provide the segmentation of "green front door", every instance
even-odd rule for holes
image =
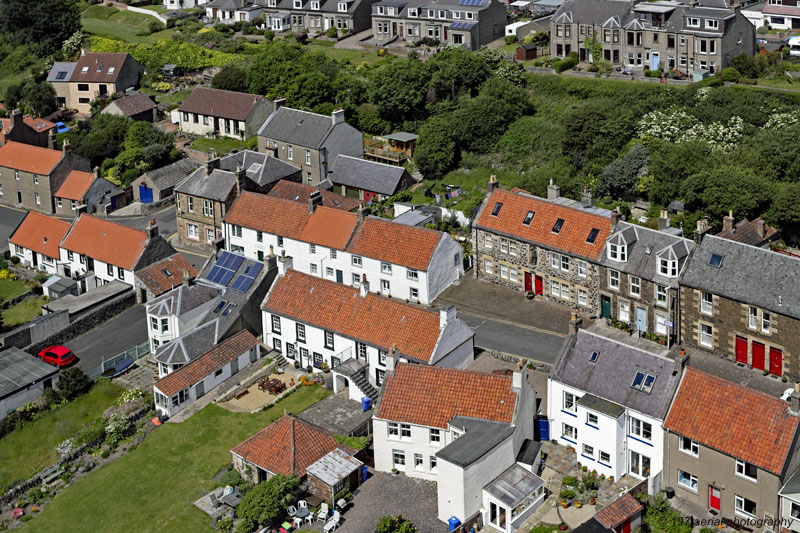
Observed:
[[[601,295],[601,318],[611,318],[611,298],[605,295]]]

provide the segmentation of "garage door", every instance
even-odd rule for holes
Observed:
[[[153,190],[144,185],[140,185],[139,190],[140,202],[143,203],[148,204],[153,202]]]

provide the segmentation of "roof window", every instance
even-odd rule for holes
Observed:
[[[649,394],[652,390],[654,383],[656,379],[656,376],[641,371],[637,371],[632,384],[633,388]]]
[[[594,244],[599,233],[599,229],[595,228],[592,228],[587,238],[586,242],[590,244]]]
[[[709,265],[718,268],[720,267],[723,259],[723,256],[718,254],[712,254],[709,260]]]
[[[499,213],[503,205],[501,202],[497,202],[492,211],[491,216],[498,216]]]
[[[599,356],[599,352],[597,351],[593,351],[590,356],[589,358],[589,362],[592,363],[596,363],[596,360],[597,362]]]
[[[560,233],[564,223],[564,219],[560,218],[555,222],[555,223],[552,229],[552,232],[557,234]]]
[[[528,211],[523,222],[524,225],[529,226],[536,212],[532,211]]]

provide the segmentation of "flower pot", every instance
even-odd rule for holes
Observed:
[[[581,502],[576,502],[575,504],[576,508],[580,509],[581,507],[582,509],[583,503]]]
[[[569,503],[565,500],[562,500],[561,503],[562,508],[566,509],[567,508],[569,507]]]
[[[558,526],[558,529],[562,531],[566,531],[568,528],[567,524],[563,523]]]
[[[593,506],[594,504],[595,506],[596,502],[594,498],[590,498],[589,503],[589,504]]]
[[[529,300],[533,300],[535,296],[535,294],[534,293],[529,291],[529,292],[526,293],[526,298]]]

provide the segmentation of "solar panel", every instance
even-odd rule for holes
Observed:
[[[214,282],[214,277],[218,275],[221,269],[217,266],[215,265],[210,271],[208,275],[207,274],[207,279],[213,282]]]
[[[240,286],[242,283],[246,278],[246,276],[240,275],[234,280],[235,281],[231,284],[230,288],[236,290],[240,290]]]
[[[250,288],[254,281],[254,278],[246,277],[242,281],[238,290],[242,292],[246,292]]]
[[[230,261],[233,256],[230,252],[224,251],[223,251],[218,259],[216,264],[220,266],[225,268],[229,268],[228,262]]]
[[[221,285],[226,286],[230,283],[231,279],[233,278],[234,272],[230,270],[225,270],[219,282]]]
[[[259,262],[256,262],[252,267],[251,271],[249,275],[253,277],[257,277],[261,270],[263,266],[263,264]]]
[[[230,254],[232,259],[229,259],[229,264],[225,267],[235,271],[238,269],[242,263],[244,259],[241,255]]]

